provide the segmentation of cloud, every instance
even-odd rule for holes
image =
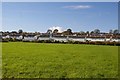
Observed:
[[[56,29],[58,29],[58,32],[63,32],[64,31],[62,27],[57,26],[53,26],[53,27],[48,28],[52,30],[52,32]]]
[[[77,5],[75,6],[64,6],[63,8],[76,9],[87,9],[93,7],[89,5]]]

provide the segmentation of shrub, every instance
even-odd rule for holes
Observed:
[[[77,41],[74,41],[73,44],[79,44],[81,42]]]
[[[2,39],[1,43],[2,42],[9,42],[9,40],[7,39]]]

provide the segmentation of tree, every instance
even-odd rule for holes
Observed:
[[[72,34],[72,30],[71,29],[67,29],[67,31],[68,35]]]
[[[95,34],[99,34],[100,32],[100,30],[99,29],[95,29],[94,32]]]
[[[84,31],[80,31],[80,34],[85,34],[85,32]]]
[[[88,30],[86,33],[86,34],[88,37],[90,33],[89,32]]]
[[[112,32],[115,34],[119,34],[119,30],[117,29],[116,29]]]
[[[20,33],[23,33],[23,31],[24,30],[20,29],[19,28],[18,33],[22,34]]]
[[[113,32],[113,30],[109,30],[109,34],[112,34]]]
[[[52,34],[52,30],[50,29],[48,29],[47,32],[47,34],[51,35]]]
[[[67,31],[63,31],[62,34],[65,35],[71,35],[72,34],[72,30],[71,29],[67,29]]]
[[[93,34],[94,32],[95,31],[91,31],[90,34]]]
[[[86,34],[89,34],[89,31],[86,31]]]
[[[16,34],[18,32],[15,31],[10,32]]]
[[[49,29],[48,28],[47,33],[51,33],[52,31],[53,30]]]
[[[58,34],[58,29],[56,29],[52,32],[56,34],[57,32]]]

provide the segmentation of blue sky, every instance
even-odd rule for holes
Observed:
[[[118,2],[120,0],[0,0],[3,2]]]
[[[22,29],[25,31],[36,32],[34,31],[45,32],[48,30],[46,29],[52,28],[55,26],[62,28],[62,30],[67,30],[65,29],[71,28],[74,32],[85,31],[91,31],[95,29],[101,29],[99,30],[108,32],[111,29],[117,29],[118,27],[118,3],[116,2],[77,2],[14,2],[12,3],[8,2],[3,2],[2,5],[2,30],[5,31],[11,31],[15,30]]]

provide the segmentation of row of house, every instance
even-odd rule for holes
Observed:
[[[119,42],[120,40],[120,35],[116,35],[110,34],[112,35],[108,34],[101,34],[87,35],[79,35],[78,37],[77,33],[75,36],[75,34],[73,35],[69,35],[55,34],[48,34],[42,33],[37,35],[33,34],[29,34],[25,35],[17,34],[12,35],[10,34],[5,35],[5,34],[0,36],[2,37],[0,38],[4,39],[13,38],[11,39],[16,39],[24,41],[30,41],[43,40],[47,40],[62,41],[66,42],[69,41],[78,41],[82,42],[91,41],[98,41],[105,42],[103,41],[115,42]]]

